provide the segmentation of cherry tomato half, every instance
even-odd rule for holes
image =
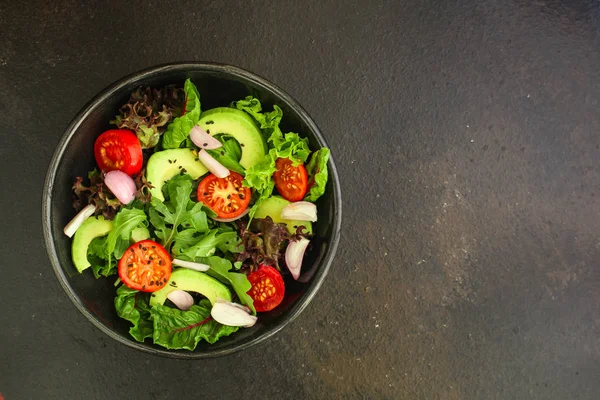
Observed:
[[[277,158],[276,165],[277,170],[274,174],[275,185],[279,193],[286,199],[293,202],[302,200],[306,194],[308,183],[308,176],[305,167],[301,164],[294,166],[291,160],[287,158]]]
[[[120,170],[131,176],[140,172],[143,164],[143,157],[141,145],[135,134],[131,131],[124,129],[107,130],[97,138],[94,145],[94,152],[96,161],[98,166],[102,171],[106,172],[114,170]]]
[[[226,219],[238,217],[247,208],[251,198],[251,189],[246,187],[242,186],[243,177],[239,174],[235,172],[231,172],[226,178],[219,178],[212,174],[209,175],[201,181],[198,187],[198,201],[203,203],[217,213],[217,217]]]
[[[118,273],[121,280],[125,285],[132,289],[147,292],[153,292],[162,288],[169,280],[172,269],[172,263],[169,255],[163,246],[151,240],[144,240],[134,244],[127,249],[118,263]]]
[[[284,298],[285,290],[284,282],[280,273],[274,268],[270,266],[262,265],[260,267],[249,275],[248,279],[252,286],[250,290],[246,293],[253,299],[255,309],[258,312],[264,312],[272,310],[280,304]]]

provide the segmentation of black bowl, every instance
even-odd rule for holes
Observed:
[[[327,145],[317,126],[304,109],[289,95],[273,84],[243,69],[226,65],[209,63],[178,63],[156,67],[133,74],[118,81],[101,92],[80,111],[61,138],[48,170],[43,195],[43,230],[48,254],[56,274],[67,295],[86,318],[112,338],[133,348],[158,355],[188,359],[221,356],[250,347],[270,337],[299,315],[320,288],[331,264],[339,241],[341,221],[341,196],[338,176],[333,160],[329,160],[329,179],[325,194],[318,200],[319,220],[314,226],[315,237],[312,241],[312,249],[306,257],[304,270],[315,271],[307,283],[291,282],[286,287],[286,297],[283,303],[273,311],[262,314],[254,327],[242,330],[211,345],[201,341],[194,352],[168,350],[153,344],[149,339],[142,344],[136,341],[128,334],[130,323],[117,317],[113,303],[115,294],[114,279],[95,279],[89,270],[79,275],[71,261],[71,240],[62,233],[63,227],[75,215],[71,203],[71,187],[76,176],[83,176],[94,167],[93,145],[97,136],[110,127],[109,123],[121,105],[127,101],[131,91],[140,86],[161,87],[170,84],[181,84],[190,77],[199,89],[203,109],[223,106],[249,95],[257,97],[268,111],[275,103],[283,109],[284,117],[281,125],[284,132],[293,131],[308,139],[312,151]]]

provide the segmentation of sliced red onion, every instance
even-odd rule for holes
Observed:
[[[300,275],[304,254],[308,245],[310,241],[305,238],[303,238],[297,241],[291,239],[286,250],[285,257],[286,264],[293,278],[297,280]]]
[[[183,290],[177,290],[170,292],[166,297],[181,310],[186,311],[190,309],[194,303],[193,297],[187,292]]]
[[[117,170],[107,172],[104,178],[104,182],[109,189],[117,198],[121,203],[126,205],[134,199],[137,189],[134,180],[124,172]]]
[[[63,231],[68,237],[72,237],[82,224],[86,220],[92,215],[94,214],[95,210],[95,205],[89,205],[84,208],[65,226]]]
[[[211,311],[211,315],[214,320],[224,325],[231,326],[251,327],[255,324],[258,318],[252,315],[246,310],[231,302],[217,300]]]
[[[206,168],[212,173],[219,178],[224,178],[230,175],[230,171],[216,160],[209,154],[203,149],[199,151],[198,156],[199,159]]]
[[[177,266],[202,272],[206,271],[211,268],[210,267],[210,266],[205,264],[193,262],[177,259],[172,259],[172,264]]]
[[[281,214],[281,218],[290,220],[309,221],[313,222],[317,221],[317,209],[315,204],[309,202],[303,201],[298,201],[300,202],[295,202],[288,205],[282,210]]]
[[[247,215],[250,210],[249,206],[247,209],[238,216],[233,218],[213,218],[213,220],[220,222],[231,222],[239,219],[246,215]]]
[[[219,148],[223,146],[221,142],[209,134],[205,131],[199,126],[195,125],[190,132],[190,138],[195,145],[202,149],[206,149],[210,150]]]
[[[217,298],[216,301],[216,302],[221,303],[226,303],[245,311],[245,312],[249,313],[252,311],[247,306],[233,302],[230,302],[226,300],[221,298]]]

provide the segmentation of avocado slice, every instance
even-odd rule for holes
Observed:
[[[154,187],[150,191],[151,195],[159,200],[164,201],[164,197],[162,193],[162,186],[174,176],[184,171],[194,179],[197,179],[208,172],[207,168],[198,160],[197,153],[190,149],[186,148],[179,149],[172,149],[156,152],[148,159],[146,177],[148,182]]]
[[[201,115],[197,125],[213,136],[223,134],[229,135],[238,141],[242,151],[242,155],[239,163],[245,168],[251,167],[259,163],[264,157],[268,151],[267,145],[259,128],[253,118],[243,111],[237,109],[225,107],[220,107],[205,111]]]
[[[135,228],[134,228],[131,233],[131,238],[130,242],[133,244],[143,240],[150,239],[150,233],[147,227],[143,226],[139,226]]]
[[[105,220],[103,216],[99,216],[97,217],[91,217],[84,221],[80,227],[77,230],[73,238],[72,247],[72,259],[76,268],[80,273],[91,266],[87,258],[88,248],[93,239],[107,235],[113,229],[113,222]]]
[[[303,225],[306,229],[304,232],[308,234],[312,234],[312,223],[309,221],[302,221],[290,220],[281,218],[281,213],[284,208],[291,203],[291,202],[279,196],[274,195],[260,202],[253,217],[256,218],[264,218],[269,215],[275,223],[285,223],[289,232],[292,234],[296,234],[297,227]]]
[[[181,268],[173,271],[167,284],[162,288],[151,295],[150,300],[150,307],[154,306],[158,304],[163,304],[167,298],[168,294],[176,290],[182,290],[200,293],[209,299],[213,305],[216,301],[218,297],[228,301],[232,299],[230,290],[224,284],[202,272]]]

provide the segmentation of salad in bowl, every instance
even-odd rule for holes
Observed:
[[[163,85],[141,85],[133,88],[127,100],[113,111],[108,128],[94,133],[93,151],[94,165],[87,173],[75,176],[72,181],[72,218],[62,230],[70,242],[70,259],[78,274],[109,282],[113,290],[114,313],[127,324],[129,334],[136,342],[153,344],[171,350],[194,350],[200,344],[211,345],[257,326],[263,318],[297,299],[300,286],[310,284],[317,269],[314,261],[324,255],[310,254],[325,247],[313,245],[316,236],[315,227],[324,211],[329,216],[332,210],[319,208],[319,200],[331,186],[330,151],[325,147],[311,148],[308,138],[281,128],[286,117],[281,107],[275,103],[267,109],[256,96],[249,95],[204,107],[198,86],[189,78],[178,83]]]

